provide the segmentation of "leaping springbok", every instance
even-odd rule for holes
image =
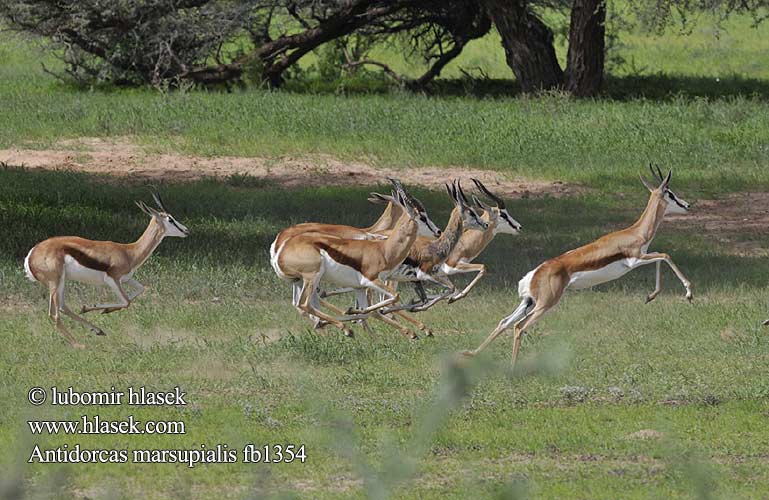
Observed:
[[[81,313],[97,310],[108,313],[127,308],[134,299],[144,291],[144,287],[133,277],[134,272],[146,261],[165,237],[187,237],[190,231],[169,213],[158,195],[152,194],[159,211],[141,202],[136,202],[140,209],[151,218],[146,230],[136,242],[126,244],[109,241],[96,241],[73,236],[55,237],[44,240],[33,247],[25,258],[24,266],[27,277],[32,281],[38,281],[49,288],[49,315],[58,329],[74,348],[84,348],[63,325],[60,312],[84,325],[97,335],[106,335],[101,329],[74,312],[66,304],[64,299],[65,281],[70,280],[97,286],[108,286],[118,298],[118,302],[83,307]],[[125,293],[122,285],[129,285],[135,290],[131,293]]]
[[[472,178],[479,190],[495,202],[495,207],[488,206],[475,196],[472,197],[476,205],[484,211],[482,218],[489,224],[485,230],[470,228],[465,230],[456,246],[441,267],[441,274],[447,276],[463,273],[477,272],[475,276],[462,291],[451,296],[448,302],[452,303],[465,297],[470,291],[486,273],[486,268],[484,264],[473,264],[472,262],[484,250],[497,234],[503,234],[518,235],[522,228],[521,224],[511,217],[506,207],[504,200],[490,191],[479,180]]]
[[[386,240],[344,239],[322,233],[310,232],[297,235],[284,242],[271,262],[278,277],[292,281],[294,288],[294,305],[303,315],[332,324],[349,336],[353,333],[343,322],[364,319],[369,313],[382,320],[378,310],[398,300],[398,294],[384,282],[390,274],[406,257],[426,216],[420,206],[415,205],[398,181],[391,179],[395,189],[393,197],[403,213]],[[357,290],[368,289],[384,295],[385,299],[359,310],[349,310],[346,316],[334,317],[320,310],[318,291],[319,284],[324,279],[340,286]]]
[[[414,282],[417,287],[417,292],[420,296],[421,302],[408,305],[403,304],[382,310],[382,314],[407,309],[412,312],[424,311],[440,300],[454,294],[456,288],[445,276],[439,273],[441,267],[452,252],[466,230],[476,230],[483,231],[487,230],[488,225],[474,209],[462,190],[460,180],[455,180],[450,187],[447,183],[446,188],[455,205],[451,212],[449,220],[440,237],[436,239],[423,237],[417,238],[406,259],[391,275],[390,280],[397,282]],[[422,283],[429,283],[441,286],[445,289],[444,293],[429,298],[424,292]]]
[[[501,320],[497,327],[475,350],[462,352],[469,357],[477,355],[510,326],[514,325],[514,340],[512,363],[516,360],[522,334],[558,303],[564,291],[568,288],[580,289],[589,287],[617,279],[638,266],[656,263],[656,286],[654,291],[646,297],[647,304],[661,292],[661,262],[666,262],[685,287],[687,300],[691,302],[692,298],[691,284],[666,253],[647,253],[648,248],[666,214],[682,214],[687,212],[690,205],[676,196],[669,188],[672,169],[663,180],[661,171],[657,167],[657,173],[653,172],[660,184],[656,187],[641,177],[643,183],[651,193],[645,210],[638,220],[629,228],[608,234],[591,243],[546,261],[525,275],[519,282],[519,295],[523,300],[514,312]]]

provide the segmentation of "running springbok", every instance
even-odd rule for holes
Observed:
[[[320,233],[340,238],[362,240],[385,239],[381,232],[391,230],[404,212],[392,197],[376,193],[371,193],[369,201],[376,204],[386,204],[384,211],[372,226],[365,228],[357,228],[352,226],[311,222],[298,224],[285,229],[278,234],[270,247],[271,262],[276,259],[286,241],[295,236],[306,233]],[[429,218],[423,205],[413,197],[409,197],[409,201],[416,206],[419,212],[420,223],[418,231],[420,235],[427,235],[440,236],[440,231]]]
[[[472,264],[473,260],[487,247],[497,234],[503,234],[518,235],[522,228],[521,224],[511,217],[506,207],[504,200],[487,189],[480,180],[472,179],[480,191],[494,201],[496,206],[492,207],[485,204],[477,197],[473,196],[474,203],[484,211],[482,218],[488,223],[488,227],[484,230],[469,228],[464,231],[459,241],[441,267],[440,272],[444,277],[462,273],[477,273],[463,290],[451,296],[448,302],[452,303],[465,297],[470,291],[486,273],[486,268],[484,264]]]
[[[464,227],[485,230],[487,225],[473,208],[462,191],[460,182],[456,180],[450,185],[446,184],[446,188],[455,205],[451,213],[446,227],[439,238],[418,237],[412,246],[406,259],[389,276],[388,281],[395,290],[399,282],[413,282],[418,285],[421,303],[401,304],[383,309],[377,318],[397,328],[404,334],[415,340],[419,337],[383,314],[395,313],[403,319],[415,325],[429,337],[433,336],[432,331],[423,323],[401,310],[418,311],[425,310],[438,301],[454,293],[455,289],[452,283],[437,274],[442,263],[451,252],[463,233]],[[446,289],[445,294],[427,298],[421,285],[424,282],[438,284]],[[358,291],[356,299],[359,308],[365,308],[369,302],[369,298]],[[321,298],[351,291],[347,288],[321,293]]]
[[[421,302],[408,305],[403,304],[385,309],[381,312],[387,313],[405,309],[413,312],[426,310],[438,301],[451,295],[455,292],[455,287],[447,278],[439,273],[440,269],[447,258],[452,252],[462,236],[464,229],[484,231],[488,229],[488,223],[482,219],[474,209],[462,190],[460,182],[456,179],[450,187],[447,183],[446,188],[455,205],[451,213],[446,227],[439,238],[435,239],[423,237],[417,238],[406,259],[391,275],[390,280],[397,282],[413,282],[418,285],[417,292],[420,296]],[[429,298],[424,292],[422,283],[432,283],[443,287],[446,292]]]
[[[398,294],[384,282],[392,271],[404,261],[417,235],[419,225],[423,223],[423,212],[415,205],[397,180],[391,179],[395,189],[393,198],[403,212],[388,238],[384,240],[344,239],[321,233],[305,233],[294,236],[283,243],[272,262],[274,270],[279,277],[292,281],[294,288],[294,305],[302,314],[334,325],[349,337],[353,333],[343,322],[363,319],[369,314],[379,317],[378,310],[398,300]],[[320,310],[318,291],[319,284],[324,279],[340,286],[355,289],[370,289],[385,296],[384,300],[357,310],[349,310],[346,316],[334,317]]]
[[[685,287],[687,300],[691,302],[692,298],[691,284],[666,253],[646,252],[666,214],[683,214],[689,210],[690,205],[676,196],[669,188],[672,170],[663,178],[659,167],[656,173],[651,169],[660,184],[656,187],[641,177],[643,183],[651,193],[645,210],[638,220],[629,228],[606,235],[591,243],[546,261],[520,279],[518,290],[522,301],[514,312],[501,320],[496,328],[475,350],[462,352],[469,357],[477,355],[510,326],[514,325],[514,343],[511,363],[515,364],[522,334],[558,303],[566,288],[582,289],[617,279],[637,267],[657,262],[655,290],[646,297],[647,304],[661,292],[661,262],[666,262]]]
[[[109,241],[97,241],[71,236],[49,238],[35,245],[26,256],[24,266],[27,277],[32,281],[37,281],[48,287],[49,295],[49,316],[60,331],[73,347],[84,348],[64,326],[59,313],[63,313],[88,328],[97,335],[106,335],[101,329],[74,312],[66,305],[64,298],[65,282],[69,280],[97,286],[108,286],[117,296],[118,302],[83,307],[80,314],[96,310],[108,313],[127,308],[134,299],[144,291],[144,287],[133,277],[134,272],[147,260],[165,237],[187,237],[190,231],[169,213],[157,194],[152,194],[159,211],[141,202],[135,202],[140,209],[151,218],[146,230],[136,242],[126,244]],[[131,293],[126,293],[122,285],[129,285],[135,290]]]

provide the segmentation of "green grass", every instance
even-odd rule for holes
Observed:
[[[45,291],[23,277],[21,262],[31,246],[49,236],[63,234],[126,241],[136,238],[147,222],[131,202],[149,197],[146,187],[83,174],[0,169],[0,432],[0,498],[17,498],[20,489],[33,497],[127,498],[376,497],[428,498],[513,497],[648,498],[760,498],[769,495],[766,422],[769,411],[769,336],[759,324],[767,316],[769,260],[738,255],[720,236],[664,224],[651,249],[669,252],[694,284],[695,304],[688,305],[674,276],[665,270],[663,294],[647,306],[642,300],[654,286],[650,268],[594,290],[568,294],[558,308],[524,338],[520,371],[511,374],[507,364],[512,342],[503,337],[476,363],[463,370],[452,364],[455,352],[476,346],[517,303],[517,280],[541,261],[633,221],[646,201],[636,175],[650,160],[675,168],[675,191],[689,202],[737,191],[769,189],[769,125],[765,26],[750,32],[746,18],[728,21],[729,33],[716,40],[703,24],[688,38],[634,34],[622,38],[621,55],[631,62],[607,79],[608,100],[576,101],[556,95],[522,99],[511,82],[446,81],[442,98],[387,92],[377,95],[342,95],[260,91],[159,93],[148,89],[76,91],[43,74],[30,44],[3,36],[0,46],[0,148],[51,148],[64,138],[126,137],[150,149],[208,155],[266,156],[320,154],[405,168],[425,165],[480,166],[513,178],[564,180],[590,188],[577,198],[510,200],[510,211],[526,228],[518,238],[500,236],[481,257],[491,272],[466,300],[422,314],[437,336],[412,343],[378,324],[369,336],[358,327],[356,339],[343,339],[334,331],[318,334],[290,307],[290,290],[270,269],[267,249],[276,232],[293,223],[312,219],[366,226],[378,213],[365,199],[370,188],[310,187],[286,191],[249,176],[159,186],[175,215],[193,230],[190,239],[165,241],[136,276],[149,290],[127,311],[93,318],[109,335],[97,338],[66,321],[88,350],[72,351],[47,321]],[[306,443],[308,463],[259,467],[245,464],[136,466],[128,465],[23,465],[35,441],[42,446],[80,445],[89,448],[192,448],[226,443],[237,450],[247,443]],[[25,399],[30,386],[98,390],[143,386],[159,391],[179,385],[189,394],[187,408],[32,407]],[[26,419],[68,419],[96,413],[103,418],[183,419],[189,432],[183,436],[29,436]],[[458,67],[482,66],[492,78],[510,77],[495,35],[473,43],[445,76],[459,77]],[[444,194],[416,190],[435,220],[446,221],[449,204]],[[73,284],[67,291],[70,305],[91,303],[108,294]],[[767,236],[725,227],[730,235],[768,245]],[[662,438],[638,439],[631,435],[645,429],[660,431]]]
[[[482,257],[492,272],[466,300],[434,308],[422,316],[436,331],[436,338],[412,342],[375,323],[373,337],[358,329],[356,339],[341,338],[337,332],[313,333],[290,305],[289,285],[278,280],[269,267],[267,248],[276,231],[293,222],[318,219],[362,225],[376,216],[377,208],[366,203],[368,188],[276,190],[268,185],[206,181],[161,186],[168,206],[193,232],[188,240],[166,240],[136,276],[150,288],[128,311],[93,318],[109,335],[97,338],[68,322],[73,332],[90,347],[84,351],[71,350],[47,321],[45,291],[23,278],[21,260],[33,243],[56,233],[127,241],[139,234],[147,220],[130,202],[148,197],[146,188],[70,173],[0,170],[0,289],[2,293],[0,366],[4,368],[0,392],[0,445],[5,451],[5,477],[37,494],[138,497],[242,497],[279,492],[325,498],[352,497],[390,492],[405,498],[508,497],[523,493],[542,498],[566,496],[614,498],[689,497],[704,488],[719,497],[765,497],[769,468],[765,458],[769,339],[759,323],[767,315],[769,260],[735,256],[713,235],[672,231],[664,225],[652,248],[669,252],[695,285],[695,303],[688,305],[673,275],[665,271],[663,294],[649,306],[642,301],[654,284],[648,268],[593,291],[569,293],[557,309],[525,338],[521,356],[523,371],[512,375],[507,368],[511,339],[500,339],[469,372],[446,365],[456,351],[475,346],[517,303],[516,280],[538,262],[635,219],[645,201],[636,181],[623,186],[614,197],[592,194],[573,199],[511,200],[510,210],[527,228],[519,237],[500,236]],[[225,443],[236,449],[247,443],[306,443],[308,463],[259,467],[245,464],[139,466],[78,464],[26,466],[14,477],[13,461],[27,458],[33,442],[53,447],[66,443],[89,448],[188,448]],[[145,385],[155,390],[180,386],[189,393],[187,408],[76,408],[33,407],[25,401],[28,388],[38,385],[94,390]],[[57,436],[33,440],[23,424],[29,418],[74,418],[96,412],[103,418],[180,419],[188,425],[185,436]],[[450,204],[444,194],[416,190],[436,220],[445,221]],[[76,284],[67,290],[70,304],[89,303],[104,295]],[[642,429],[657,429],[664,437],[645,440],[629,436]],[[701,193],[680,191],[689,200]]]

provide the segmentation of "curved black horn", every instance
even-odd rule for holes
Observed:
[[[166,209],[160,196],[158,193],[153,191],[152,196],[155,202],[160,209],[164,212],[168,213],[168,210]]]
[[[656,165],[656,167],[659,177],[659,178],[661,182],[664,178],[663,176],[660,168],[659,165]]]
[[[505,209],[505,205],[504,200],[493,193],[487,189],[483,183],[477,179],[473,178],[471,179],[475,184],[479,190],[480,190],[497,204],[497,207],[501,209]]]
[[[652,163],[650,161],[649,166],[649,168],[652,174],[654,180],[655,178],[657,181],[661,181],[662,180],[655,171]]]
[[[471,204],[464,192],[461,185],[461,180],[457,179],[457,186],[461,197],[465,205],[470,206],[471,206]]]

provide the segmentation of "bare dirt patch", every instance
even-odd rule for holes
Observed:
[[[0,150],[0,161],[12,165],[23,165],[29,168],[71,170],[111,175],[138,181],[190,181],[208,177],[222,178],[234,175],[248,175],[283,187],[296,187],[314,185],[356,186],[382,184],[386,177],[397,177],[405,183],[441,190],[447,180],[456,177],[466,178],[475,177],[505,196],[515,198],[549,196],[556,197],[571,196],[587,190],[583,187],[556,181],[524,181],[509,179],[497,172],[463,167],[439,167],[399,168],[380,167],[358,162],[344,162],[327,155],[304,156],[300,157],[256,158],[227,156],[215,157],[203,157],[169,153],[151,153],[127,139],[82,138],[57,142],[56,149],[39,150],[23,148]]]
[[[716,238],[719,243],[733,254],[738,256],[761,257],[769,256],[769,207],[769,192],[744,192],[731,194],[719,199],[711,200],[698,200],[687,215],[669,217],[671,224],[682,231],[708,235]]]

